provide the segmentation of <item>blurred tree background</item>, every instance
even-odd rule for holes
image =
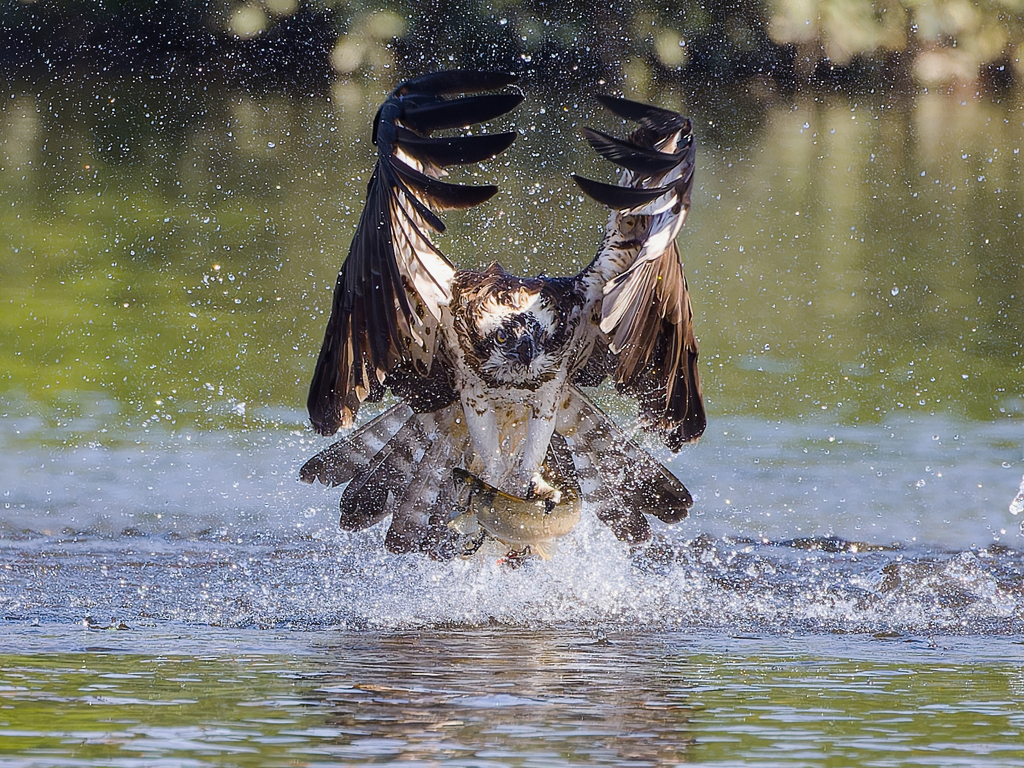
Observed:
[[[444,66],[493,67],[514,71],[535,84],[605,81],[675,79],[712,84],[741,79],[783,92],[822,88],[911,91],[962,86],[997,90],[1012,87],[1024,74],[1017,52],[1024,34],[1024,0],[621,0],[611,5],[578,0],[436,0],[431,4],[350,0],[0,0],[0,68],[10,77],[37,77],[81,70],[93,74],[123,70],[160,75],[226,79],[248,87],[314,92],[339,78],[352,78],[393,65],[402,76]]]

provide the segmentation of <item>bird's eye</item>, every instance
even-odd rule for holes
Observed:
[[[503,331],[500,330],[496,332],[496,339],[499,344],[504,344],[509,339]]]

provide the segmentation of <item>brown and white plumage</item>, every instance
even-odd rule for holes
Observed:
[[[514,141],[515,133],[440,139],[429,138],[430,132],[485,121],[509,111],[523,101],[520,94],[483,95],[455,100],[444,100],[445,93],[483,91],[510,84],[514,78],[498,73],[453,72],[430,74],[401,84],[380,108],[374,121],[372,138],[380,156],[368,185],[367,201],[335,289],[334,302],[307,402],[313,426],[323,434],[333,434],[340,426],[350,426],[361,401],[380,398],[388,373],[407,370],[421,376],[431,371],[442,307],[448,303],[454,267],[431,242],[428,232],[446,229],[434,210],[471,207],[490,199],[498,188],[454,185],[439,181],[446,166],[478,162],[504,151]]]
[[[514,277],[496,263],[484,269],[456,269],[431,241],[429,231],[444,231],[436,211],[478,205],[497,190],[440,182],[447,165],[482,161],[509,148],[515,133],[434,138],[432,131],[469,126],[507,113],[523,100],[519,92],[481,93],[510,87],[514,79],[501,73],[454,71],[423,76],[401,84],[379,108],[372,133],[379,153],[359,225],[337,281],[332,311],[309,393],[308,406],[314,428],[326,435],[352,423],[361,401],[378,401],[388,389],[402,402],[310,460],[302,469],[303,480],[347,485],[341,500],[342,527],[355,531],[393,515],[386,543],[393,552],[424,551],[441,558],[455,555],[457,534],[446,524],[458,511],[450,481],[453,468],[465,469],[509,494],[559,499],[558,478],[570,478],[596,513],[621,539],[639,544],[651,536],[645,513],[671,523],[684,518],[693,501],[683,484],[620,431],[580,390],[611,375],[619,392],[638,400],[641,425],[657,433],[672,451],[701,435],[705,425],[690,302],[676,240],[690,207],[695,152],[689,120],[669,111],[614,97],[597,97],[611,112],[640,124],[626,140],[587,128],[586,138],[601,155],[623,168],[617,185],[573,177],[588,195],[612,209],[602,244],[592,262],[575,277]]]
[[[590,143],[601,155],[624,168],[618,185],[607,185],[574,176],[584,192],[613,209],[599,254],[583,274],[584,281],[602,291],[600,328],[615,359],[612,371],[619,392],[638,399],[642,423],[657,431],[673,451],[702,434],[706,425],[697,365],[698,349],[692,322],[692,309],[676,240],[689,212],[695,162],[695,149],[690,120],[673,112],[612,97],[597,96],[601,104],[622,117],[639,121],[641,126],[624,141],[591,129],[585,131]]]

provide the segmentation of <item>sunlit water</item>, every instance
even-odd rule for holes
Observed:
[[[676,633],[611,633],[604,637],[577,630],[529,631],[513,628],[473,628],[414,632],[300,633],[176,630],[156,633],[19,630],[12,651],[0,656],[0,687],[5,705],[0,711],[0,766],[287,766],[387,765],[518,766],[599,765],[661,766],[688,763],[722,765],[1015,766],[1024,763],[1024,680],[1017,647],[1003,639],[904,640],[899,638],[790,638],[785,643],[756,637]]]
[[[720,765],[1017,766],[1024,762],[1023,678],[1018,647],[1003,640],[906,641],[898,639],[792,639],[784,643],[754,637],[637,633],[600,637],[574,630],[556,632],[482,628],[422,632],[308,633],[181,631],[150,634],[22,631],[14,640],[14,652],[0,655],[0,684],[6,708],[0,710],[0,766],[264,766],[411,765],[494,766],[619,765],[658,766],[692,763]],[[59,657],[46,656],[55,645],[63,651]]]
[[[632,554],[591,517],[564,543],[555,559],[509,570],[492,554],[450,563],[384,553],[381,529],[346,535],[334,523],[338,492],[299,484],[295,470],[321,443],[296,426],[186,434],[155,430],[84,445],[39,448],[40,424],[11,418],[2,432],[3,508],[0,527],[0,767],[408,764],[491,765],[831,765],[1024,765],[1024,552],[1007,501],[1017,482],[1001,461],[1016,435],[1002,425],[957,425],[935,418],[853,429],[729,419],[670,464],[697,492],[696,514],[674,527],[660,526],[657,553]]]
[[[509,570],[492,554],[446,563],[385,553],[379,528],[351,535],[337,530],[337,491],[298,483],[297,467],[327,443],[308,429],[300,405],[322,331],[329,294],[365,186],[366,128],[382,87],[341,84],[329,100],[211,92],[193,84],[94,82],[10,87],[0,132],[0,282],[0,767],[415,764],[491,765],[1024,765],[1024,537],[1021,533],[1024,395],[1019,160],[1024,124],[1020,106],[933,95],[909,105],[807,100],[769,105],[666,91],[648,97],[694,114],[701,149],[694,214],[681,241],[696,309],[711,426],[702,440],[675,456],[649,445],[695,493],[694,515],[674,527],[657,524],[658,544],[633,554],[589,515],[551,561]],[[513,269],[570,271],[590,256],[604,215],[586,207],[565,179],[573,169],[604,179],[577,144],[580,123],[607,126],[579,94],[530,95],[514,155],[480,172],[508,192],[478,217],[452,215],[446,248],[461,264],[489,254]],[[609,408],[629,430],[630,410],[607,398]]]
[[[1020,629],[1022,595],[1019,521],[1008,514],[1016,477],[1001,461],[1016,432],[1001,425],[972,425],[968,433],[935,418],[848,429],[732,418],[674,458],[662,455],[696,493],[692,517],[675,526],[659,525],[657,545],[633,554],[592,517],[560,545],[558,557],[510,571],[488,556],[446,563],[383,552],[383,526],[351,535],[336,529],[337,490],[298,483],[296,467],[322,443],[299,428],[181,434],[155,432],[107,443],[39,450],[29,421],[4,436],[1,598],[7,615],[21,620],[142,624],[174,620],[229,627],[380,628],[499,623],[517,626],[700,628],[769,631],[1014,633]]]

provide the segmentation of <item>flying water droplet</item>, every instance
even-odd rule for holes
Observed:
[[[900,290],[897,286],[893,286],[891,290],[891,295],[895,297],[899,294]]]
[[[1017,515],[1024,511],[1024,478],[1022,481],[1019,492],[1009,506],[1010,514]],[[1024,531],[1024,524],[1022,524],[1022,531]]]

